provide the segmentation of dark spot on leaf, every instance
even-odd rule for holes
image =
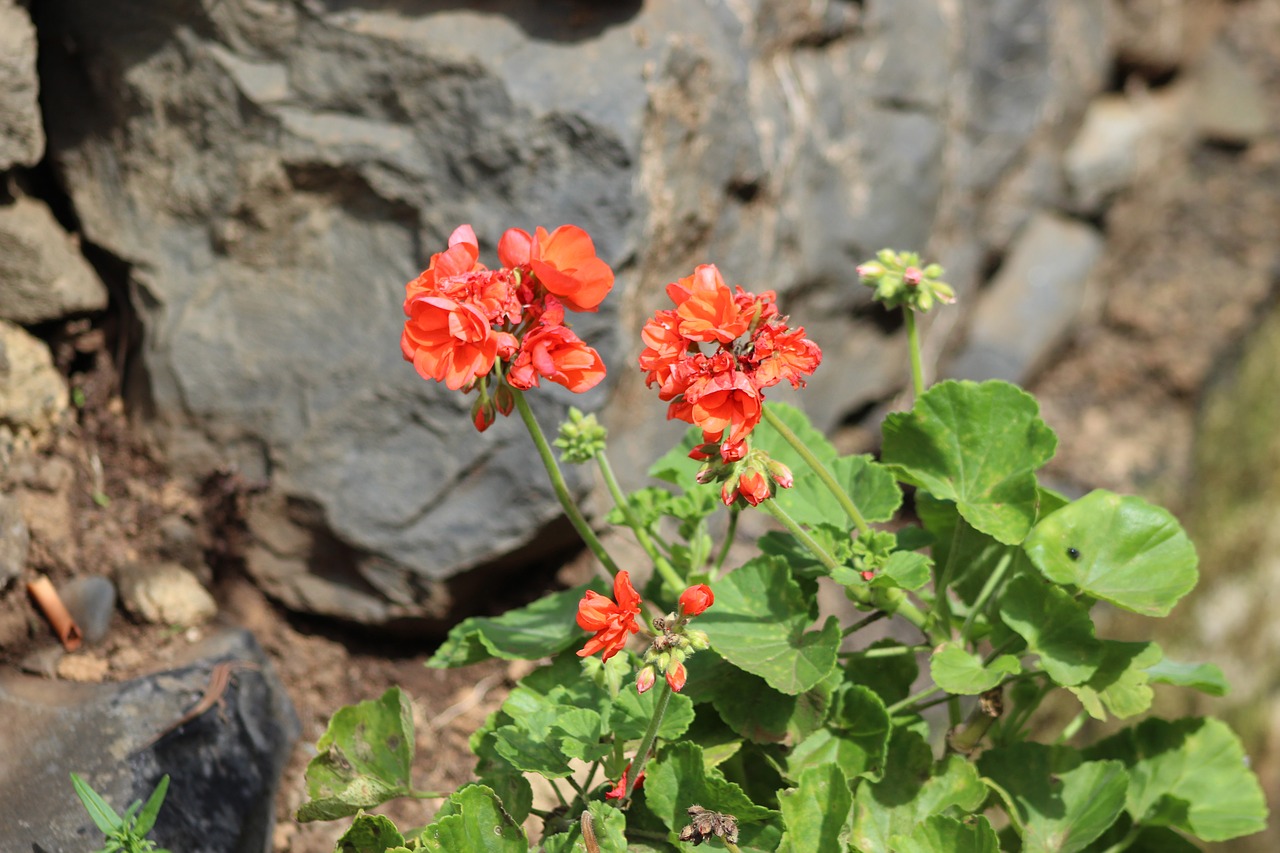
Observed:
[[[387,748],[391,751],[394,752],[398,750],[401,743],[400,738],[396,735],[392,735],[387,737],[386,744]]]
[[[1069,547],[1066,552],[1068,557],[1072,560],[1078,560],[1080,556],[1080,551],[1074,547]]]

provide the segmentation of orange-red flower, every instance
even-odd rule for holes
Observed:
[[[793,387],[799,388],[805,385],[804,375],[812,374],[821,361],[821,352],[816,343],[804,337],[803,327],[792,330],[785,326],[762,325],[753,338],[752,361],[755,365],[754,378],[759,388],[766,388],[787,379]]]
[[[608,265],[597,257],[593,241],[583,229],[572,225],[563,225],[549,233],[539,226],[532,237],[520,229],[509,229],[499,243],[499,256],[504,265],[514,268],[527,267],[547,291],[562,299],[571,310],[583,312],[595,310],[612,288],[615,276]]]
[[[667,292],[676,305],[676,312],[680,320],[678,332],[689,340],[729,344],[746,332],[752,319],[752,314],[743,312],[733,294],[714,265],[705,264],[697,267],[692,275],[668,285]]]
[[[684,401],[689,407],[687,420],[703,429],[704,441],[726,441],[731,444],[742,442],[760,420],[762,415],[762,398],[759,390],[747,375],[727,360],[717,365],[718,359],[712,359],[706,371],[688,386],[683,395]]]
[[[602,651],[602,660],[606,661],[624,647],[629,635],[639,631],[636,618],[640,613],[640,597],[631,584],[628,571],[619,571],[614,580],[614,598],[610,599],[592,590],[586,592],[578,607],[577,623],[582,629],[597,632],[577,654],[583,657]]]
[[[750,468],[741,475],[738,484],[738,490],[742,497],[752,506],[757,506],[762,502],[770,497],[771,492],[768,480],[761,471]]]
[[[697,584],[686,589],[679,598],[681,613],[686,616],[696,616],[702,613],[714,603],[714,594],[707,584]]]
[[[687,680],[687,672],[683,663],[673,660],[666,670],[665,675],[666,680],[672,691],[676,692],[680,692],[685,685]]]
[[[539,377],[544,377],[563,386],[576,393],[581,393],[595,386],[605,377],[605,367],[597,351],[580,340],[568,327],[560,325],[542,325],[525,334],[519,352],[508,370],[507,379],[513,387],[525,390],[539,385]]]
[[[623,799],[630,792],[627,784],[628,778],[631,768],[631,763],[629,762],[621,775],[620,779],[605,795],[606,799]],[[635,784],[637,788],[643,785],[645,773],[641,772],[637,778]]]
[[[498,355],[501,339],[492,329],[487,318],[475,308],[442,296],[418,295],[405,306],[409,316],[402,333],[401,346],[403,356],[412,363],[422,377],[444,383],[451,390],[458,390],[490,371]]]

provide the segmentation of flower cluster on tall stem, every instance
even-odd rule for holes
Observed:
[[[580,228],[568,224],[549,232],[539,226],[532,235],[520,229],[508,229],[497,246],[501,268],[491,269],[480,263],[478,239],[469,224],[454,230],[446,250],[432,256],[428,268],[407,285],[403,308],[407,317],[401,338],[401,352],[423,378],[444,383],[450,390],[481,391],[471,416],[477,429],[484,430],[495,421],[497,413],[510,414],[513,404],[510,389],[529,390],[546,378],[576,393],[595,387],[606,373],[598,352],[579,339],[565,322],[565,311],[594,312],[613,286],[614,276],[608,265],[597,257],[590,237]],[[487,378],[497,372],[497,387],[490,391]]]

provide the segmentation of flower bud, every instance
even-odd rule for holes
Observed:
[[[906,285],[913,287],[918,287],[924,279],[924,274],[917,266],[908,266],[903,272],[903,280]]]
[[[858,265],[855,270],[861,278],[875,280],[884,274],[885,270],[884,266],[877,262],[872,261]]]
[[[775,460],[770,459],[766,465],[766,469],[771,479],[781,488],[791,488],[794,483],[793,475],[790,469],[782,463]]]
[[[722,460],[726,463],[731,463],[741,460],[746,454],[748,449],[746,440],[734,442],[727,441],[720,446],[719,453]]]
[[[599,424],[594,414],[584,415],[580,410],[570,407],[568,420],[561,424],[554,445],[562,450],[562,457],[566,462],[580,464],[591,461],[597,453],[604,450],[608,431]]]
[[[710,647],[709,639],[706,633],[700,630],[686,629],[684,633],[684,637],[688,642],[690,648],[694,651],[699,651],[704,650]]]
[[[645,666],[639,672],[636,679],[636,685],[638,693],[642,694],[652,688],[656,680],[656,672],[653,666]]]
[[[683,663],[676,661],[666,668],[665,677],[668,684],[674,692],[680,692],[685,685],[687,680],[687,673]]]
[[[752,506],[757,506],[762,502],[770,497],[771,493],[768,481],[761,471],[755,468],[750,468],[741,475],[738,484],[738,489],[743,498]]]
[[[494,395],[494,402],[498,411],[504,416],[509,416],[513,410],[515,405],[515,400],[511,388],[504,381],[497,386]]]
[[[711,589],[705,584],[688,587],[681,595],[679,599],[680,608],[684,616],[698,616],[714,603],[714,595]]]
[[[496,421],[496,411],[492,400],[486,395],[478,398],[472,405],[471,414],[472,423],[479,432],[483,432]]]
[[[738,477],[731,477],[725,480],[722,486],[721,493],[721,497],[722,503],[726,506],[730,506],[735,502],[739,495],[738,482]]]

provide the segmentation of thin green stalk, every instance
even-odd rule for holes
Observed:
[[[934,614],[935,624],[942,634],[935,640],[939,642],[952,639],[953,633],[951,625],[950,603],[947,592],[955,562],[962,530],[966,523],[962,516],[957,516],[956,525],[947,559],[937,578],[934,596]]]
[[[713,571],[718,579],[724,576],[723,566],[728,556],[733,542],[741,512],[737,507],[731,507],[729,511],[729,519],[723,543],[715,561]]]
[[[633,792],[648,760],[648,754],[652,748],[672,694],[670,687],[664,677],[656,687],[659,691],[653,717],[641,740],[636,756],[632,761],[631,770],[627,778],[627,791],[620,807],[625,811],[629,806]]]
[[[934,685],[918,692],[892,705],[887,708],[888,715],[891,717],[899,711],[903,710],[932,695],[942,690],[939,686]]]
[[[678,595],[686,585],[669,561],[658,551],[643,525],[641,525],[628,504],[605,453],[601,450],[595,454],[595,458],[611,496],[634,533],[638,542],[650,558],[655,568],[673,593]]]
[[[553,452],[521,391],[513,387],[512,391],[517,409],[534,442],[561,505],[574,528],[595,556],[614,577],[620,570],[591,528],[573,500]]]
[[[847,627],[842,633],[842,637],[847,637],[875,622],[888,616],[888,612],[883,610],[878,610]]]
[[[722,838],[721,839],[725,846],[727,850],[731,853],[741,853],[740,849],[737,845],[730,841]]]
[[[973,622],[976,616],[982,609],[1012,563],[1013,551],[1008,549],[988,578],[971,608],[961,628],[961,641],[968,644]]]
[[[904,321],[908,339],[914,395],[913,399],[919,399],[924,393],[926,389],[923,376],[921,348],[919,334],[914,311],[909,305],[902,305]]]
[[[892,657],[908,654],[914,654],[929,650],[929,646],[889,646],[866,649],[856,654],[868,659]]]
[[[1058,745],[1064,744],[1073,737],[1077,733],[1087,720],[1087,712],[1081,711],[1070,721],[1064,727],[1055,742]]]
[[[1106,849],[1103,853],[1121,853],[1129,848],[1138,838],[1143,828],[1143,824],[1135,823],[1131,827],[1127,834],[1117,842]]]
[[[779,417],[767,405],[762,408],[764,420],[782,436],[811,468],[832,494],[858,530],[860,535],[865,535],[870,531],[870,527],[852,499],[836,480],[832,474],[826,467]]]
[[[1025,835],[1025,828],[1018,811],[1014,800],[1003,787],[988,777],[981,777],[980,781],[997,794],[1002,801],[1009,819],[1020,839]]]

